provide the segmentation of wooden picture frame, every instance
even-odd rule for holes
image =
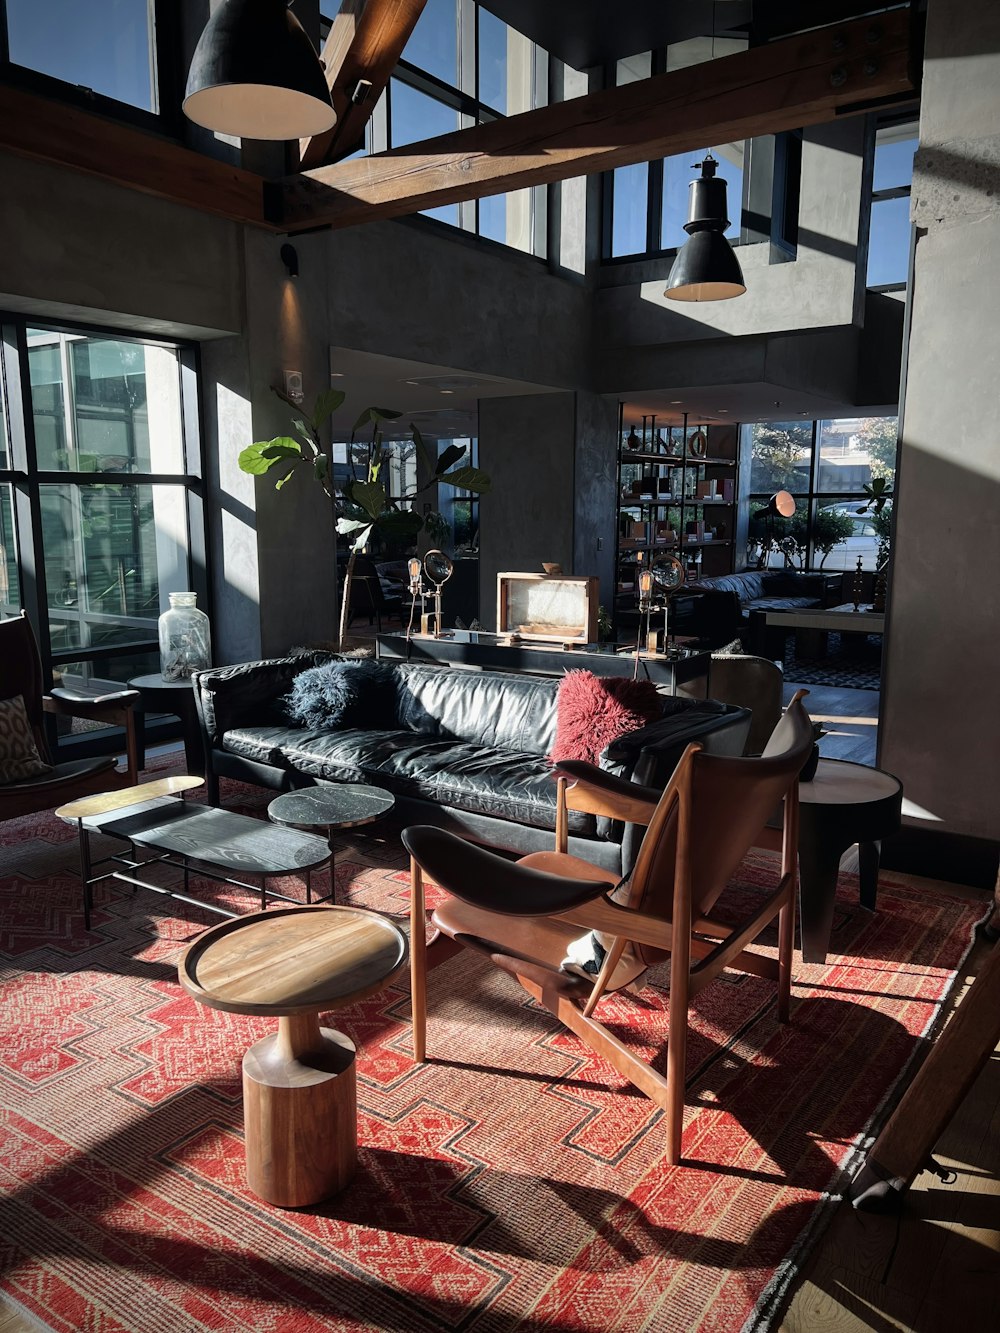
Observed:
[[[497,630],[500,635],[516,635],[523,640],[530,641],[584,644],[596,642],[599,593],[599,578],[592,576],[570,576],[533,573],[508,572],[497,574]]]

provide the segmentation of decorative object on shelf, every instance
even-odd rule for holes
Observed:
[[[290,12],[288,0],[225,0],[215,10],[201,34],[190,65],[183,110],[190,120],[215,132],[256,140],[289,140],[309,137],[332,128],[337,119],[321,60],[298,19]]]
[[[677,253],[664,292],[667,299],[684,301],[700,301],[728,299],[743,294],[746,289],[738,259],[724,233],[729,225],[726,180],[715,175],[719,163],[709,152],[703,161],[692,165],[701,169],[702,176],[690,182],[688,220],[683,226],[689,238]]]
[[[442,551],[435,549],[427,552],[424,557],[423,568],[429,580],[434,586],[434,599],[435,607],[432,617],[422,616],[422,633],[429,633],[428,620],[433,619],[433,637],[440,637],[442,626],[442,586],[452,575],[454,568],[452,560]]]
[[[668,624],[670,598],[677,593],[685,581],[685,571],[683,563],[678,557],[659,557],[652,570],[654,583],[658,594],[662,599],[663,621],[663,649],[666,654],[670,652]]]
[[[863,596],[863,583],[864,577],[862,556],[858,554],[856,569],[853,581],[853,610],[857,612],[860,608]]]
[[[632,452],[640,452],[642,447],[642,443],[635,430],[635,426],[631,425],[630,432],[625,443],[625,447]]]
[[[162,677],[167,681],[178,681],[190,679],[194,672],[211,666],[211,642],[209,617],[196,606],[197,594],[191,591],[169,593],[170,608],[159,616],[158,633]]]
[[[535,573],[500,573],[497,577],[497,629],[499,634],[516,636],[520,639],[558,642],[566,644],[587,644],[597,641],[599,578],[584,576],[550,575]]]
[[[560,563],[546,562],[542,562],[542,568],[545,575],[548,576],[561,575],[563,571]]]
[[[705,456],[707,449],[707,438],[703,429],[699,428],[688,438],[688,451],[691,457],[696,458],[700,458]]]

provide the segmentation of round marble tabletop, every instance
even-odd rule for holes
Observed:
[[[269,803],[268,816],[273,822],[303,828],[323,827],[330,830],[351,828],[373,822],[390,811],[395,803],[393,795],[373,786],[358,784],[339,784],[335,786],[316,786],[282,794]]]

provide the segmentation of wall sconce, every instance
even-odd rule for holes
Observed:
[[[183,110],[192,121],[210,130],[246,139],[278,141],[310,137],[330,129],[337,122],[324,67],[308,35],[288,7],[290,0],[224,0],[210,17],[197,44],[189,71]]]
[[[729,225],[726,180],[716,176],[717,162],[709,152],[703,161],[692,165],[701,168],[702,175],[689,183],[689,213],[684,228],[690,239],[678,250],[663,296],[672,300],[695,301],[721,300],[735,297],[747,291],[740,266],[732,247],[724,234]]]
[[[299,275],[299,264],[297,252],[294,246],[289,243],[284,243],[280,248],[279,252],[281,260],[285,267],[289,277],[295,280]]]

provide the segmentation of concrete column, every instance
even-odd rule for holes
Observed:
[[[495,628],[497,573],[539,571],[543,562],[559,562],[566,574],[599,575],[602,579],[601,600],[610,608],[615,469],[615,408],[597,395],[570,392],[481,400],[479,406],[479,464],[491,476],[492,489],[480,504],[480,620],[485,628]]]
[[[1000,333],[987,277],[1000,269],[1000,8],[971,0],[929,0],[919,147],[914,169],[911,210],[916,229],[908,359],[897,486],[892,588],[887,627],[887,676],[882,708],[880,764],[901,777],[907,799],[923,809],[926,827],[996,839],[998,832],[996,774],[1000,743],[1000,711],[996,697],[997,652],[1000,645],[1000,516],[1000,452],[996,440],[996,381],[1000,358]]]

